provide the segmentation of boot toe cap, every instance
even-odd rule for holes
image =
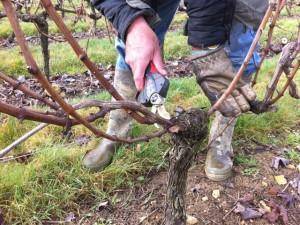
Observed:
[[[205,172],[208,178],[214,181],[222,181],[228,179],[232,174],[232,170],[233,164],[230,158],[227,159],[217,160],[216,159],[212,160],[207,160],[205,164]]]
[[[108,145],[101,143],[99,147],[88,152],[86,154],[83,158],[82,162],[83,166],[89,169],[94,170],[98,170],[96,171],[102,170],[111,163],[114,154],[115,148],[116,147],[112,145]]]

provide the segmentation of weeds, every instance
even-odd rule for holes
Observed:
[[[300,153],[298,151],[294,150],[291,150],[286,153],[287,158],[288,158],[294,162],[299,164],[300,162]]]
[[[36,150],[37,154],[33,156],[28,164],[22,164],[13,162],[0,165],[0,208],[5,212],[7,224],[42,224],[45,220],[65,218],[70,212],[81,213],[82,208],[89,210],[96,208],[98,203],[110,197],[115,189],[123,187],[132,187],[136,181],[141,183],[151,171],[164,167],[163,155],[169,148],[168,137],[152,140],[151,142],[132,145],[123,145],[114,158],[113,163],[103,171],[94,173],[88,171],[81,166],[81,160],[85,152],[93,148],[98,144],[99,140],[94,137],[85,147],[74,144],[75,137],[82,134],[90,134],[83,126],[77,126],[72,130],[73,134],[70,140],[65,140],[61,135],[61,128],[50,126],[31,138],[18,148],[17,152]],[[300,122],[300,114],[299,101],[284,96],[278,105],[280,109],[275,113],[266,113],[261,115],[245,114],[238,119],[233,143],[238,146],[240,140],[247,142],[250,138],[265,143],[288,144],[292,146],[299,144],[299,135],[291,129]],[[195,78],[184,78],[180,79],[172,79],[166,107],[171,113],[179,105],[185,108],[192,107],[208,107],[209,103],[196,83]],[[66,43],[52,43],[51,48],[51,69],[53,74],[60,72],[77,73],[84,71],[85,69],[76,58]],[[0,120],[0,148],[4,147],[36,124],[32,122],[25,122],[21,123],[14,119],[1,115]],[[17,48],[0,50],[0,70],[15,75],[26,74],[24,63]],[[89,53],[94,61],[102,63],[106,65],[114,63],[116,54],[108,39],[90,39]],[[175,31],[167,35],[165,54],[167,59],[176,59],[188,54],[189,50],[186,46],[186,37]],[[235,163],[245,167],[242,174],[252,176],[259,172],[258,163],[253,157],[239,154],[235,158]],[[271,72],[276,64],[276,57],[265,61],[256,89],[260,97],[262,96]],[[146,132],[152,132],[155,128],[151,126],[144,126],[135,124],[131,135],[136,136]],[[291,151],[287,157],[296,162],[300,161],[299,152]],[[111,99],[106,92],[95,96],[87,97],[98,99]],[[33,45],[31,48],[41,64],[39,47]],[[105,128],[107,122],[103,121],[94,123],[97,127]],[[83,98],[79,98],[71,100],[72,104],[79,101]],[[79,41],[82,46],[86,46],[86,40]],[[185,19],[179,18],[175,25],[179,24]],[[99,222],[97,224],[107,224],[107,221]],[[80,112],[86,114],[89,112],[84,110]]]
[[[253,167],[257,166],[257,161],[253,156],[249,156],[241,154],[238,154],[234,159],[234,163],[239,165],[239,164],[249,167]]]

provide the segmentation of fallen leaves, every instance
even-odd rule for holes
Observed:
[[[91,136],[87,135],[81,135],[75,138],[75,143],[80,146],[83,146],[88,144],[91,140]]]
[[[283,199],[283,204],[287,207],[291,207],[295,205],[295,203],[298,199],[298,197],[292,194],[286,193],[279,193],[277,196]]]
[[[300,196],[300,174],[299,176],[295,178],[291,181],[290,182],[291,186],[295,189],[296,189],[297,192]]]
[[[207,196],[203,196],[205,197],[202,197],[202,201],[204,202],[208,201],[208,197]]]
[[[268,194],[270,195],[277,196],[277,195],[280,191],[278,187],[274,186],[273,186],[268,190]]]
[[[287,184],[287,181],[285,177],[283,176],[285,175],[276,175],[278,176],[274,176],[274,178],[277,184],[279,185],[283,185]]]
[[[99,204],[97,208],[97,209],[99,212],[103,210],[107,210],[107,211],[111,212],[113,211],[113,207],[110,202],[111,201],[106,201],[99,203]]]
[[[187,219],[186,218],[186,223],[189,225],[194,225],[198,223],[199,222],[198,219],[190,215],[186,215]]]
[[[288,217],[287,210],[281,205],[276,204],[276,203],[272,201],[269,203],[272,209],[272,211],[268,213],[267,212],[264,216],[265,220],[266,218],[270,223],[274,223],[278,221],[279,220],[283,220],[281,221],[285,224],[288,224]]]
[[[259,218],[263,216],[263,212],[260,211],[260,209],[253,206],[254,195],[251,193],[247,193],[241,198],[239,198],[235,207],[234,212],[240,214],[243,220],[247,220],[252,219]]]
[[[274,157],[272,160],[271,167],[277,170],[279,169],[279,166],[286,167],[287,167],[290,161],[290,160],[287,159],[282,157]]]
[[[213,190],[212,195],[213,198],[218,199],[220,196],[220,190],[216,189],[217,190]]]
[[[265,212],[271,212],[271,208],[262,200],[260,201],[260,205],[262,208],[262,210],[263,208]]]
[[[67,217],[66,217],[64,222],[69,223],[73,222],[73,220],[74,222],[76,218],[74,213],[72,212],[70,213],[69,213]]]
[[[263,213],[259,212],[257,209],[249,207],[247,207],[238,202],[234,211],[235,213],[239,213],[241,216],[243,220],[247,220],[252,219],[259,218],[263,216]]]

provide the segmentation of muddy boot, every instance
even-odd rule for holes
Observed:
[[[233,155],[233,150],[231,145],[234,128],[236,122],[235,118],[230,125],[227,125],[232,118],[228,117],[224,117],[220,112],[216,112],[216,116],[212,124],[210,132],[209,143],[212,141],[208,151],[207,156],[205,163],[205,171],[208,178],[214,181],[220,181],[225,180],[231,176],[233,163],[231,159]],[[227,126],[226,130],[224,131],[222,135],[218,137],[218,136],[223,130]]]
[[[83,165],[89,169],[98,170],[102,170],[111,163],[114,154],[119,146],[119,143],[105,139],[104,138],[97,148],[93,149],[86,154],[83,159]],[[127,137],[130,130],[131,126],[132,119],[125,111],[120,109],[121,110],[115,110],[110,113],[109,121],[108,124],[107,133],[111,135],[115,135],[119,137]],[[119,93],[127,100],[134,100],[137,92],[133,79],[133,75],[130,71],[126,71],[116,70],[114,80],[114,86]]]

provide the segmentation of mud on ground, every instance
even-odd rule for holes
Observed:
[[[81,74],[69,75],[71,74],[58,74],[50,78],[50,82],[54,87],[63,97],[68,98],[77,98],[83,96],[87,96],[99,93],[103,90],[98,80],[88,71]],[[19,106],[30,106],[38,104],[37,101],[25,95],[19,90],[14,90],[8,83],[0,81],[0,100],[4,101],[11,104]],[[182,59],[183,60],[178,60],[166,62],[166,67],[169,72],[168,75],[169,78],[177,78],[181,77],[192,76],[191,68],[186,60]],[[20,76],[16,79],[20,82],[23,83],[32,90],[42,95],[47,96],[44,90],[41,86],[36,79],[28,78],[24,76]],[[114,75],[114,66],[110,65],[106,67],[99,65],[99,68],[103,71],[104,77],[112,83]]]
[[[277,175],[284,175],[287,181],[291,181],[295,178],[299,177],[299,171],[294,168],[280,168],[276,170],[270,167],[273,158],[283,153],[284,149],[273,146],[258,145],[257,147],[251,148],[236,149],[235,153],[246,152],[254,157],[257,161],[257,165],[259,169],[256,174],[247,175],[243,174],[245,167],[242,165],[235,165],[234,170],[234,176],[227,181],[221,182],[214,182],[207,179],[204,172],[205,153],[201,153],[196,160],[196,164],[190,169],[188,177],[188,184],[186,198],[186,203],[187,213],[197,219],[199,225],[233,225],[237,224],[242,225],[252,224],[253,225],[284,224],[280,216],[274,223],[269,222],[264,216],[255,219],[243,220],[240,214],[234,212],[238,199],[248,198],[251,196],[250,204],[253,209],[262,208],[261,201],[265,202],[268,207],[272,201],[283,206],[285,199],[277,196],[282,191],[287,194],[296,198],[290,206],[284,206],[287,210],[288,224],[293,225],[299,225],[300,221],[300,207],[299,194],[296,189],[291,186],[281,185],[277,184],[273,177]],[[90,218],[81,220],[82,224],[92,224],[101,222],[105,224],[122,225],[135,225],[139,224],[152,225],[162,224],[164,213],[164,205],[166,189],[167,175],[167,171],[161,171],[152,176],[146,178],[146,182],[132,189],[127,189],[115,191],[116,202],[115,206],[108,202],[104,203],[99,203],[99,208],[94,212]],[[220,190],[220,197],[214,198],[212,194],[214,190]]]

